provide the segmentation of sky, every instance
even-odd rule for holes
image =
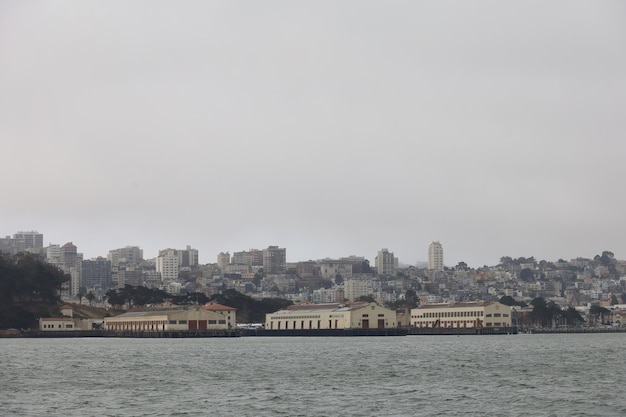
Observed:
[[[165,248],[197,248],[201,263],[216,263],[216,254],[277,245],[287,249],[287,262],[357,255],[373,261],[379,249],[388,248],[404,265],[426,260],[430,242],[442,242],[446,266],[463,261],[472,267],[497,264],[502,255],[550,260],[592,257],[607,249],[626,260],[626,194],[623,187],[626,176],[626,3],[618,1],[300,1],[0,1],[0,236],[33,229],[44,234],[44,244],[73,242],[86,258],[105,256],[110,249],[139,245],[149,259]]]

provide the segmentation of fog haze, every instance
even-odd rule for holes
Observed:
[[[626,7],[622,2],[372,1],[319,2],[83,1],[36,2],[0,1],[0,168],[0,235],[35,229],[44,234],[45,244],[73,241],[88,259],[127,245],[141,246],[147,259],[163,248],[197,247],[202,263],[215,262],[216,253],[277,245],[286,248],[288,262],[357,254],[373,261],[377,251],[387,247],[406,265],[426,258],[430,241],[441,241],[447,266],[463,260],[473,267],[497,264],[502,255],[552,260],[594,255],[610,249],[619,260],[626,257],[623,181],[625,177]]]

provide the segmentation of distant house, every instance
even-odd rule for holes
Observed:
[[[73,307],[69,305],[63,305],[60,309],[61,313],[63,316],[72,318],[73,316]]]
[[[77,326],[72,318],[62,317],[64,318],[39,318],[39,330],[46,331],[70,331],[77,330]]]
[[[353,303],[349,304],[305,304],[293,305],[273,313],[266,315],[265,330],[302,330],[325,329],[381,329],[397,327],[396,312],[382,307],[374,303]]]
[[[113,317],[105,317],[104,322],[104,330],[115,331],[153,332],[166,331],[187,331],[210,330],[226,330],[234,327],[236,318],[236,309],[216,304],[206,306],[197,306],[173,308],[162,310],[155,310],[130,312]]]

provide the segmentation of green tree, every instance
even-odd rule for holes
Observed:
[[[88,301],[90,306],[92,306],[93,302],[94,301],[96,297],[94,293],[91,290],[86,296],[86,297]]]
[[[455,268],[458,271],[465,271],[468,269],[468,265],[465,262],[461,261],[459,262],[458,262]]]
[[[335,284],[338,285],[342,285],[344,282],[344,280],[341,274],[337,273],[335,277]]]
[[[508,306],[512,306],[516,305],[516,301],[510,296],[502,296],[499,301],[500,303]]]
[[[529,282],[534,279],[534,274],[532,270],[528,268],[525,268],[520,271],[520,280],[524,281],[525,282]]]
[[[590,308],[589,313],[591,320],[592,324],[599,322],[601,324],[607,324],[607,318],[611,315],[611,311],[601,306],[596,304],[592,304]]]
[[[371,302],[369,303],[375,302],[375,300],[372,296],[368,295],[363,295],[359,297],[358,297],[356,301],[363,302]]]

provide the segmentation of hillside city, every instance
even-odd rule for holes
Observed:
[[[159,289],[173,295],[200,293],[210,297],[231,289],[256,299],[281,298],[297,303],[339,303],[345,301],[371,300],[388,307],[399,307],[410,297],[413,305],[483,301],[497,301],[506,296],[523,306],[540,297],[564,310],[573,307],[585,317],[592,307],[611,307],[618,312],[619,326],[626,306],[626,261],[618,260],[610,250],[588,257],[551,261],[503,256],[497,265],[471,269],[464,261],[452,266],[445,266],[443,244],[433,241],[428,248],[428,266],[401,266],[394,253],[386,248],[379,250],[372,263],[363,256],[352,256],[286,263],[286,248],[275,247],[218,253],[214,263],[199,264],[198,250],[188,246],[183,249],[162,248],[155,258],[145,259],[141,247],[129,246],[110,250],[107,255],[85,260],[73,242],[44,245],[43,233],[28,230],[0,239],[0,252],[8,255],[29,252],[64,271],[71,279],[62,286],[61,297],[64,302],[81,302],[85,296],[91,304],[106,306],[107,292],[129,286]]]

